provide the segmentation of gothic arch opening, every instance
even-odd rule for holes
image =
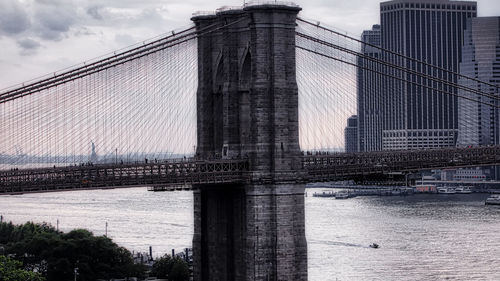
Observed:
[[[251,54],[248,50],[243,61],[240,72],[240,80],[239,78],[240,85],[240,89],[243,90],[249,90],[251,83],[252,76],[251,61]]]
[[[218,61],[217,65],[215,78],[214,85],[214,93],[222,93],[222,89],[224,82],[224,66],[223,68],[224,62],[223,57],[221,56]]]

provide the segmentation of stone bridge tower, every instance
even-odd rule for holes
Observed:
[[[305,236],[304,211],[304,184],[300,183],[301,175],[301,163],[298,132],[298,93],[296,79],[295,52],[295,37],[296,17],[301,7],[272,3],[247,6],[239,9],[219,9],[215,15],[199,15],[192,18],[198,31],[198,80],[197,103],[198,157],[248,158],[250,165],[248,181],[239,185],[199,185],[194,193],[194,235],[193,239],[194,269],[194,280],[228,281],[233,280],[307,280],[307,246]]]

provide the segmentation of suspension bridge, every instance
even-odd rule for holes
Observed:
[[[301,8],[293,4],[273,2],[221,8],[215,13],[197,13],[192,18],[194,25],[184,30],[142,43],[123,51],[4,90],[0,94],[1,139],[0,144],[0,193],[17,193],[110,187],[190,185],[194,191],[195,226],[193,244],[195,280],[307,280],[307,248],[304,229],[304,183],[357,178],[370,175],[453,167],[486,166],[500,163],[500,145],[464,147],[447,146],[424,149],[342,153],[344,121],[356,111],[356,73],[361,68],[380,80],[391,81],[385,90],[389,98],[408,85],[424,89],[425,94],[454,102],[460,99],[476,105],[487,106],[498,112],[498,96],[457,82],[464,79],[492,86],[449,70],[375,46],[384,55],[379,57],[368,56],[360,51],[366,43],[297,16]],[[432,69],[440,75],[431,76],[407,66],[417,64]]]

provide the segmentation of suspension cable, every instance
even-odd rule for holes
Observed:
[[[326,58],[338,61],[342,63],[346,64],[382,75],[391,78],[404,82],[408,83],[435,91],[454,96],[471,101],[479,103],[496,108],[500,108],[499,105],[492,104],[470,98],[453,93],[438,89],[422,84],[405,79],[375,70],[366,67],[360,66],[354,63],[350,62],[337,58],[300,46],[296,46],[296,48],[322,56]]]
[[[447,80],[438,78],[421,72],[418,72],[412,69],[403,67],[383,60],[378,59],[374,57],[363,54],[325,41],[305,34],[304,33],[296,32],[297,35],[306,39],[337,50],[354,55],[361,58],[373,61],[373,62],[377,63],[406,72],[411,74],[420,76],[424,78],[450,86],[456,88],[460,89],[477,94],[478,95],[496,100],[500,100],[500,96],[498,96],[487,93],[455,83],[451,82]]]
[[[486,82],[482,81],[478,79],[461,74],[429,63],[407,56],[397,52],[392,51],[370,43],[357,39],[346,34],[341,33],[315,23],[309,21],[299,17],[297,17],[297,20],[318,28],[328,31],[334,34],[345,38],[377,49],[402,58],[410,60],[414,62],[422,64],[426,66],[431,67],[444,72],[455,75],[459,77],[474,81],[480,83],[485,84],[492,87],[499,88],[500,86]]]

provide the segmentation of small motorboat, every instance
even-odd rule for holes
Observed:
[[[500,194],[494,194],[492,195],[486,199],[485,204],[488,205],[500,205]]]
[[[340,191],[336,193],[335,194],[335,199],[345,199],[349,198],[349,193],[346,191]]]
[[[438,188],[438,194],[443,194],[447,195],[452,194],[456,194],[455,188],[451,187],[440,187],[442,188]]]
[[[379,248],[379,245],[377,243],[373,243],[368,246],[371,248]]]
[[[459,186],[455,188],[455,192],[459,194],[471,194],[472,192],[471,188],[468,186]]]

